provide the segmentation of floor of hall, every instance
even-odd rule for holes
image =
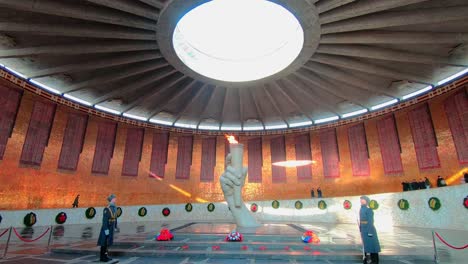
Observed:
[[[163,263],[173,264],[208,263],[293,263],[356,264],[361,263],[361,242],[358,227],[352,224],[300,223],[269,223],[255,229],[238,229],[244,236],[244,242],[225,242],[224,237],[236,227],[231,223],[177,222],[141,222],[137,223],[119,223],[119,230],[115,235],[115,245],[109,249],[111,257],[124,264]],[[101,225],[91,224],[89,225],[68,225],[54,226],[50,238],[50,245],[48,250],[49,234],[32,243],[20,241],[13,231],[6,258],[0,259],[0,263],[40,264],[45,263],[98,263],[99,248],[96,244]],[[421,228],[395,227],[387,227],[377,231],[382,248],[380,255],[380,264],[411,264],[434,263],[434,250],[432,236],[432,230]],[[462,263],[468,258],[468,250],[453,250],[436,239],[436,246],[439,263],[457,264]],[[452,230],[435,230],[448,242],[456,246],[465,245],[468,231]],[[35,239],[46,231],[48,227],[16,228],[23,239]],[[155,236],[161,228],[169,228],[176,237],[170,242],[153,241]],[[320,239],[319,245],[302,243],[301,237],[305,230],[313,230]],[[7,234],[0,238],[0,257],[5,249]]]

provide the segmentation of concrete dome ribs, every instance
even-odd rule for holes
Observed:
[[[0,64],[15,70],[36,81],[60,92],[106,109],[148,120],[162,121],[166,124],[194,128],[201,126],[224,130],[286,128],[304,123],[310,125],[312,121],[366,109],[371,111],[374,106],[397,99],[430,85],[437,86],[439,81],[468,67],[468,3],[463,0],[361,0],[274,0],[294,14],[304,30],[304,47],[295,61],[282,71],[259,80],[235,83],[219,81],[193,73],[175,55],[172,45],[173,27],[185,12],[207,1],[159,0],[95,0],[73,1],[47,0],[0,0]]]

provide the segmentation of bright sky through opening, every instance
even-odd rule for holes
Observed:
[[[261,79],[279,72],[291,64],[297,57],[302,49],[304,41],[304,32],[297,18],[285,8],[269,1],[259,0],[214,0],[198,6],[183,16],[176,26],[173,36],[173,43],[177,56],[190,68],[200,74],[213,79],[231,82],[240,82]]]

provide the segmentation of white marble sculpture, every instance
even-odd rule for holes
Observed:
[[[259,224],[246,207],[242,199],[242,188],[244,185],[247,173],[247,167],[242,167],[242,162],[240,166],[237,164],[239,160],[242,161],[242,152],[240,152],[241,157],[239,157],[239,149],[236,153],[231,143],[231,152],[226,157],[226,169],[220,178],[220,181],[224,196],[227,203],[238,227],[256,227],[260,226]],[[242,146],[241,144],[233,144]]]

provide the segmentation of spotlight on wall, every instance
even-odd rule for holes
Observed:
[[[313,160],[286,160],[288,161],[283,161],[271,163],[273,164],[271,165],[283,167],[289,167],[287,168],[294,167],[305,166],[307,165],[314,164],[317,162]]]

